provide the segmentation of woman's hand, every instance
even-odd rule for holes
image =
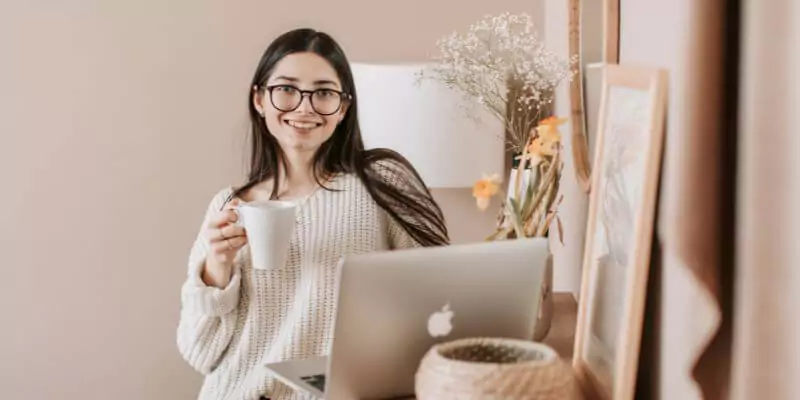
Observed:
[[[207,257],[202,276],[204,281],[207,285],[222,288],[226,287],[230,280],[232,265],[237,253],[247,242],[246,234],[244,228],[235,224],[238,218],[233,209],[239,204],[239,199],[232,199],[223,210],[213,216],[206,227],[204,233],[210,244],[211,249]]]

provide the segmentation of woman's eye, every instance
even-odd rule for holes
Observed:
[[[333,96],[334,94],[334,92],[330,90],[320,90],[317,92],[318,96],[325,97]]]

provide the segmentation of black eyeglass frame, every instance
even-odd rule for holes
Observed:
[[[302,90],[294,85],[284,84],[275,84],[273,85],[262,85],[261,88],[269,93],[271,105],[277,110],[283,112],[290,112],[299,108],[307,94],[312,108],[317,114],[325,116],[332,115],[340,111],[344,102],[352,99],[352,95],[346,92],[329,88],[320,88],[312,90]],[[280,87],[285,87],[294,89],[300,93],[300,101],[298,101],[297,105],[290,109],[283,109],[278,107],[273,100],[273,90]],[[313,101],[313,93],[324,91],[336,93],[339,97],[339,103],[335,110],[329,113],[322,113],[318,111]]]

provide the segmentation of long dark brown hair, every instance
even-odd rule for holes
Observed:
[[[313,177],[324,190],[333,190],[325,186],[324,181],[338,173],[351,173],[356,175],[364,185],[376,203],[390,215],[415,241],[424,246],[444,245],[449,243],[448,233],[442,212],[416,170],[402,155],[387,149],[364,149],[357,116],[358,106],[358,97],[349,63],[343,51],[333,38],[326,34],[312,29],[297,29],[283,34],[274,40],[265,51],[254,74],[250,88],[261,88],[266,84],[276,64],[287,55],[300,52],[312,52],[326,59],[336,71],[342,84],[342,90],[350,95],[349,107],[342,122],[336,127],[332,136],[320,146],[313,159]],[[273,180],[271,197],[276,199],[280,185],[279,166],[287,166],[281,147],[267,128],[252,101],[253,91],[249,90],[247,99],[251,129],[251,150],[250,169],[247,182],[235,190],[231,198],[239,196],[257,184],[269,179]]]

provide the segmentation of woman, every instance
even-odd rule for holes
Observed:
[[[177,340],[183,358],[206,377],[199,398],[204,399],[282,399],[295,397],[290,389],[270,378],[262,365],[267,362],[327,355],[331,341],[338,259],[344,255],[412,247],[446,245],[449,239],[442,213],[413,167],[399,155],[387,150],[364,150],[357,119],[357,96],[349,64],[341,48],[330,36],[307,28],[284,33],[267,48],[254,75],[248,100],[252,131],[252,151],[248,181],[242,187],[224,189],[213,198],[189,257],[189,276],[182,288],[182,308]],[[238,202],[266,199],[294,200],[298,202],[297,223],[285,267],[269,270],[252,269],[246,250],[247,237],[230,208]]]

